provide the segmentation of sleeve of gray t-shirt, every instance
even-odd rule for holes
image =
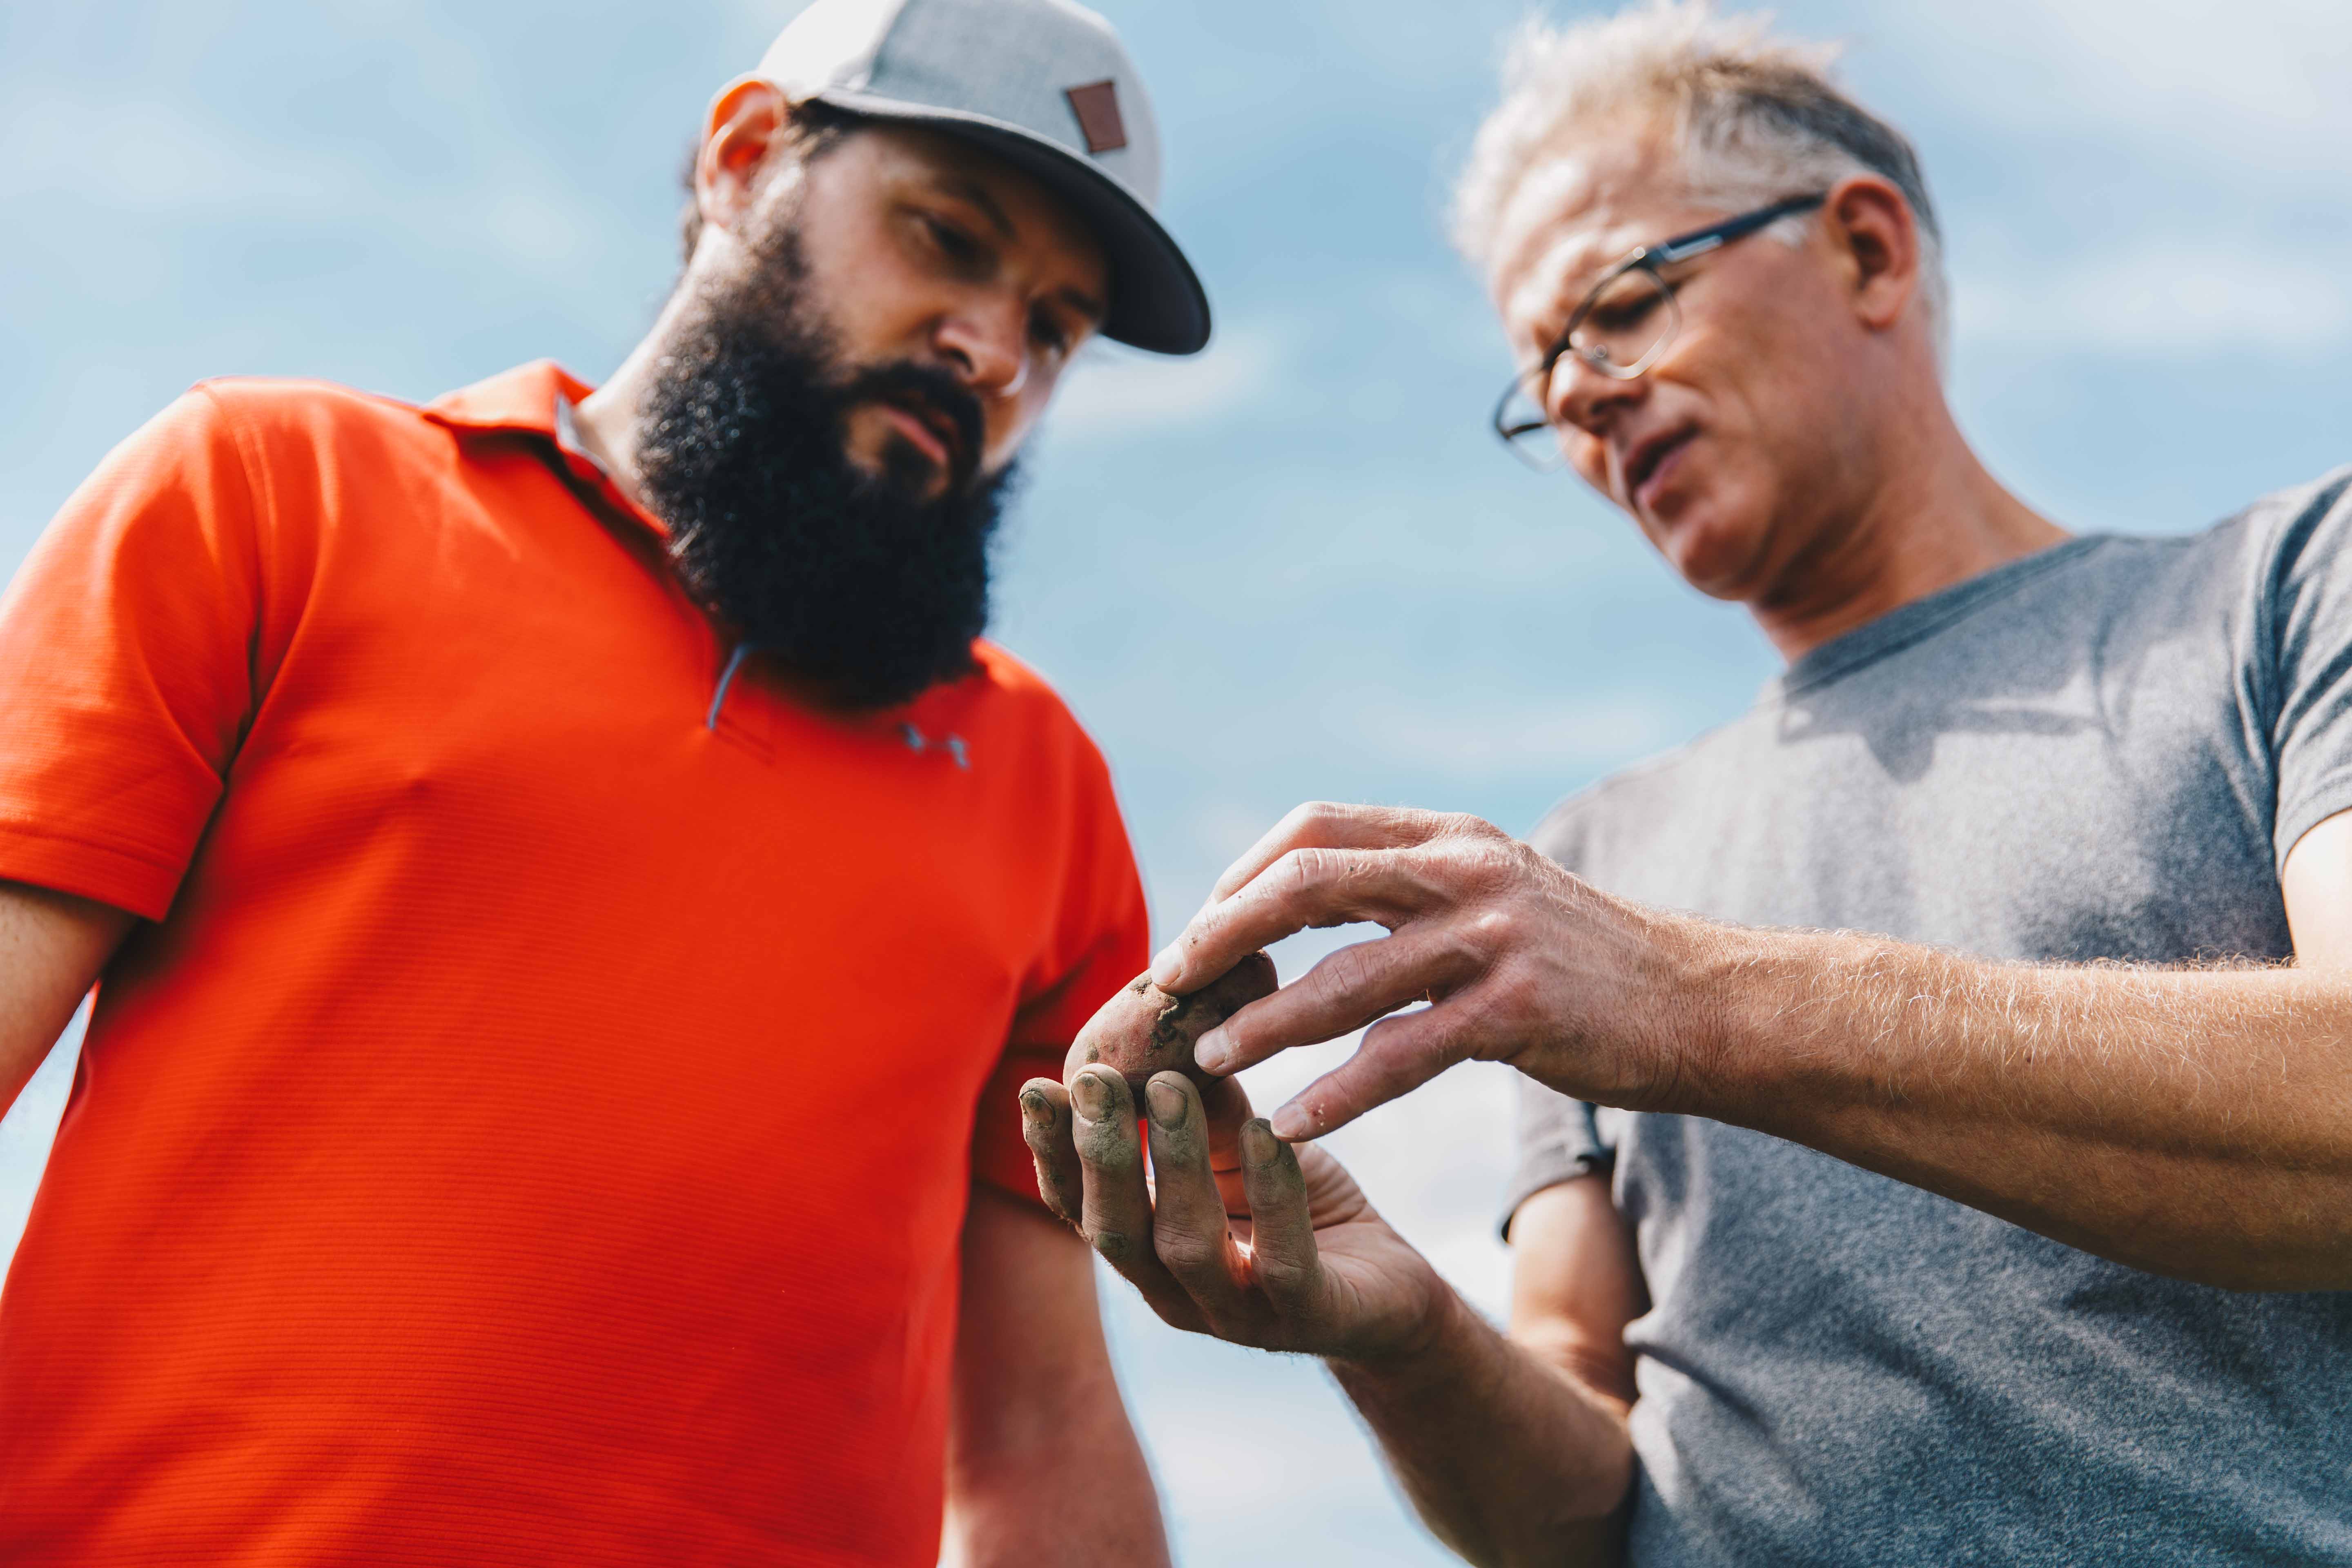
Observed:
[[[1593,1173],[1610,1170],[1615,1154],[1599,1132],[1593,1106],[1561,1094],[1523,1076],[1517,1079],[1517,1162],[1507,1188],[1499,1225],[1506,1240],[1517,1208],[1538,1191]]]
[[[2352,467],[2311,484],[2267,499],[2257,506],[2275,510],[2270,525],[2275,530],[2263,580],[2257,586],[2255,675],[2275,772],[2274,852],[2280,864],[2304,834],[2327,817],[2352,807]]]

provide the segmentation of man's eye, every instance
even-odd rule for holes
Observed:
[[[1603,331],[1625,329],[1638,324],[1653,313],[1664,296],[1652,293],[1601,302],[1589,313],[1588,321]]]
[[[1057,356],[1066,352],[1070,339],[1069,334],[1050,312],[1039,311],[1033,315],[1031,325],[1031,337],[1034,343],[1042,350]]]
[[[980,261],[985,255],[981,246],[960,228],[934,218],[922,219],[924,227],[932,243],[949,260],[960,266],[969,267]]]

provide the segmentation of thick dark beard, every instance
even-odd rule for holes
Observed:
[[[942,368],[902,362],[845,372],[805,285],[805,268],[788,226],[764,237],[750,282],[703,283],[638,409],[636,456],[646,502],[671,530],[670,555],[686,587],[706,608],[835,707],[867,711],[893,707],[975,669],[972,647],[989,621],[990,547],[1014,473],[971,474],[983,436],[978,402]],[[847,412],[877,395],[911,396],[957,423],[963,459],[939,497],[923,499],[937,472],[909,443],[892,437],[879,476],[853,464],[845,450]]]

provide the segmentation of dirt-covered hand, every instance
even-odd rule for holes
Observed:
[[[1232,1073],[1291,1047],[1329,1040],[1370,1024],[1355,1055],[1276,1111],[1271,1126],[1286,1141],[1318,1137],[1466,1059],[1504,1060],[1561,1091],[1612,1105],[1663,1109],[1706,1038],[1706,923],[1655,912],[1601,892],[1482,820],[1419,811],[1317,804],[1297,808],[1221,877],[1209,903],[1154,962],[1150,979],[1175,993],[1224,972],[1241,956],[1305,929],[1375,921],[1391,934],[1339,950],[1280,991],[1243,1008],[1197,1042],[1196,1061],[1207,1073]],[[1430,1007],[1387,1016],[1421,1001]]]
[[[1238,1083],[1214,1083],[1207,1097],[1180,1071],[1159,1072],[1144,1088],[1151,1178],[1147,1179],[1137,1108],[1120,1074],[1098,1065],[1075,1071],[1068,1086],[1034,1079],[1021,1091],[1024,1127],[1045,1198],[1172,1326],[1259,1348],[1368,1361],[1407,1352],[1434,1329],[1449,1289],[1423,1258],[1382,1221],[1339,1163],[1317,1147],[1292,1148],[1254,1118]]]

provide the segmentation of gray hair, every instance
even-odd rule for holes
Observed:
[[[1828,187],[1845,177],[1872,173],[1896,185],[1916,216],[1921,245],[1920,306],[1940,363],[1946,356],[1949,298],[1940,226],[1915,153],[1902,133],[1848,97],[1832,79],[1838,47],[1773,39],[1769,14],[1718,17],[1710,0],[1652,0],[1611,16],[1558,28],[1536,17],[1519,30],[1506,58],[1503,100],[1482,124],[1456,187],[1453,226],[1457,246],[1483,271],[1491,271],[1498,228],[1528,175],[1594,121],[1628,112],[1661,117],[1679,147],[1688,195],[1737,210]],[[1780,238],[1796,244],[1803,218],[1773,226]]]

